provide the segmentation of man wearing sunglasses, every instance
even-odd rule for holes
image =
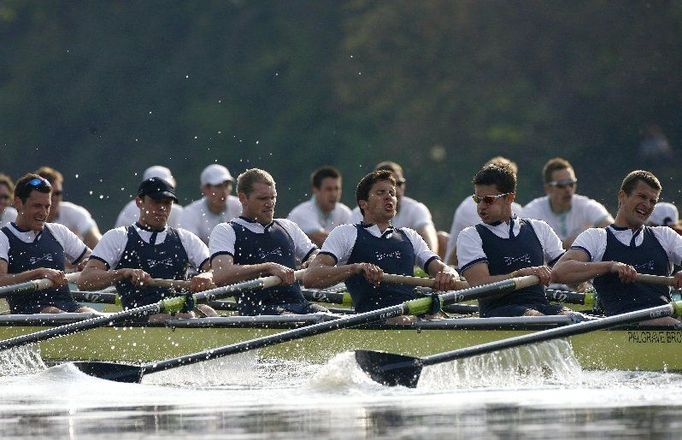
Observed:
[[[551,314],[571,313],[561,306],[549,304],[545,296],[543,286],[550,282],[550,270],[546,262],[552,265],[564,252],[559,239],[549,226],[543,221],[520,218],[511,211],[516,189],[516,175],[510,167],[491,164],[484,167],[475,175],[473,200],[477,205],[477,210],[482,222],[474,226],[467,227],[459,235],[457,243],[457,255],[462,274],[472,286],[490,283],[519,276],[532,275],[538,276],[541,284],[516,291],[498,298],[479,300],[480,317],[509,316],[535,316]]]
[[[665,276],[671,275],[673,266],[682,264],[682,237],[671,228],[664,226],[645,226],[652,213],[662,190],[660,182],[651,172],[639,170],[630,173],[624,179],[618,193],[618,210],[614,223],[604,228],[590,228],[579,235],[572,246],[553,268],[552,277],[554,282],[574,284],[592,279],[598,294],[600,304],[607,315],[614,315],[670,303],[672,299],[670,289],[667,285],[648,284],[636,282],[637,273]],[[679,325],[680,321],[670,316],[642,322],[646,325]],[[682,288],[682,271],[674,274],[674,288]]]
[[[202,171],[200,178],[202,198],[191,203],[184,208],[180,221],[182,227],[199,236],[208,245],[210,235],[214,227],[221,223],[228,222],[241,214],[242,207],[238,197],[231,195],[233,184],[233,179],[227,168],[218,164],[211,164]]]
[[[18,213],[15,221],[1,229],[0,238],[0,285],[7,285],[45,278],[54,282],[54,287],[36,292],[11,295],[6,298],[12,313],[24,314],[74,312],[95,312],[95,310],[76,303],[70,293],[64,271],[66,260],[75,266],[87,259],[91,251],[76,235],[63,225],[54,223],[48,223],[48,217],[52,202],[51,194],[53,189],[47,180],[35,174],[27,174],[16,183],[14,202]]]
[[[391,222],[392,226],[396,228],[410,228],[415,230],[435,253],[439,253],[439,237],[432,219],[431,211],[422,203],[405,195],[406,180],[401,166],[395,162],[389,161],[384,161],[376,165],[375,170],[387,170],[391,172],[396,183],[397,211]],[[357,207],[353,210],[351,219],[352,223],[359,223],[364,219],[359,207]]]
[[[34,173],[48,180],[52,187],[52,204],[47,221],[51,223],[58,223],[63,225],[73,232],[91,249],[95,247],[101,237],[97,224],[86,208],[63,200],[63,187],[64,177],[60,172],[50,167],[43,166]]]
[[[535,199],[522,208],[525,217],[543,220],[549,224],[562,241],[564,249],[568,249],[578,235],[587,228],[594,227],[604,227],[614,222],[613,218],[602,204],[585,196],[575,194],[577,181],[573,168],[567,160],[558,157],[549,160],[543,168],[544,186],[546,196]]]

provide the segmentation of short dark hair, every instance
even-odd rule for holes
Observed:
[[[560,157],[556,157],[547,161],[543,168],[543,173],[544,183],[552,182],[552,174],[556,171],[567,169],[574,169],[571,165],[567,160]]]
[[[356,190],[356,201],[363,216],[364,216],[364,211],[360,206],[359,201],[361,200],[368,201],[369,193],[374,184],[380,181],[389,181],[394,186],[397,184],[390,170],[375,170],[362,178],[358,184]]]
[[[375,166],[375,170],[388,170],[395,173],[400,173],[398,174],[404,175],[403,169],[398,163],[391,161],[382,161]]]
[[[331,178],[336,179],[341,178],[341,174],[335,167],[329,166],[323,166],[314,171],[311,175],[311,182],[312,186],[319,189],[322,185],[322,181],[326,178]]]
[[[14,192],[14,184],[10,176],[7,175],[3,173],[0,173],[0,185],[5,185],[10,193],[11,197]]]
[[[64,179],[61,173],[55,169],[48,166],[42,166],[34,173],[48,180],[52,185],[56,182],[63,183]]]
[[[474,185],[495,185],[498,190],[503,193],[516,193],[516,176],[510,166],[501,166],[493,164],[489,164],[479,170],[474,177],[472,181]]]
[[[238,176],[237,181],[237,193],[244,193],[247,197],[253,192],[253,187],[255,183],[262,183],[275,188],[275,181],[271,174],[264,170],[256,168],[252,168],[245,171]]]
[[[31,192],[35,190],[36,191],[49,194],[52,192],[52,187],[49,181],[41,176],[33,173],[28,173],[19,179],[16,184],[14,193],[24,204],[30,196]]]
[[[518,168],[517,164],[513,161],[505,157],[501,156],[495,156],[487,161],[483,166],[492,164],[500,166],[507,166],[511,168],[514,174],[518,174]]]
[[[626,194],[630,195],[639,181],[643,182],[649,186],[660,192],[662,190],[662,186],[660,182],[656,176],[652,173],[648,171],[644,170],[636,170],[631,172],[626,176],[622,182],[620,189],[626,193]]]

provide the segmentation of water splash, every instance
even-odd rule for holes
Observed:
[[[48,369],[41,357],[39,349],[31,344],[25,346],[15,347],[8,350],[0,351],[0,376],[15,376],[33,374]]]

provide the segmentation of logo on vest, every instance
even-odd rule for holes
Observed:
[[[398,250],[395,251],[386,253],[376,252],[375,251],[375,256],[377,261],[381,261],[385,259],[396,259],[396,260],[401,258],[401,252]]]
[[[653,272],[655,268],[655,262],[651,260],[645,263],[632,265],[638,272],[654,273]]]
[[[152,269],[158,266],[174,267],[174,261],[172,257],[169,257],[162,260],[157,260],[151,259],[147,260],[149,268]]]
[[[283,257],[284,253],[281,247],[278,247],[274,249],[269,251],[267,251],[259,250],[258,256],[260,260],[265,260],[272,256]]]
[[[55,261],[53,255],[51,254],[44,254],[43,256],[37,257],[30,257],[29,260],[29,264],[34,265],[36,265],[42,262],[51,262]]]
[[[504,257],[504,261],[507,266],[511,266],[515,263],[533,264],[531,262],[531,258],[529,254],[525,254],[517,257]]]

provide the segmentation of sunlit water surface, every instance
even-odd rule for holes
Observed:
[[[424,369],[417,389],[384,387],[371,381],[359,370],[350,353],[342,353],[325,365],[261,360],[249,353],[146,376],[142,385],[117,383],[86,376],[69,364],[46,368],[35,351],[19,349],[0,355],[0,436],[4,439],[64,438],[82,439],[161,438],[417,438],[493,438],[498,439],[569,438],[679,438],[682,431],[682,375],[664,373],[583,371],[575,361],[568,343],[558,341]]]

